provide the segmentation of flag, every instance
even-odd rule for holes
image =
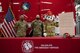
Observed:
[[[3,36],[6,37],[16,37],[16,32],[15,34],[14,28],[13,28],[15,23],[14,16],[10,7],[9,7],[5,17],[3,22],[1,26]]]

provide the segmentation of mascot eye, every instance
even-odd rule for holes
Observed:
[[[52,20],[52,17],[51,18]]]

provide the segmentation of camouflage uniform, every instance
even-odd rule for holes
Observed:
[[[44,33],[47,34],[43,36],[46,36],[51,37],[55,35],[55,22],[54,21],[55,17],[50,10],[48,11],[47,12],[44,17],[46,19],[44,23]]]
[[[47,33],[47,37],[51,37],[55,35],[55,23],[53,22],[48,22],[47,19],[44,23],[44,33]]]
[[[39,20],[34,20],[31,25],[32,26],[33,36],[38,37],[42,36],[43,30],[43,23]]]
[[[14,27],[17,34],[17,37],[25,37],[26,35],[26,31],[28,27],[27,22],[25,21],[18,21],[15,25]]]

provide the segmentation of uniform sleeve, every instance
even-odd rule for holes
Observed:
[[[26,28],[28,28],[28,23],[26,23]]]
[[[46,32],[46,25],[47,24],[43,23],[43,32]]]
[[[14,25],[14,30],[17,31],[19,23],[20,22],[16,22]]]
[[[33,30],[34,26],[34,22],[31,23],[31,27]]]

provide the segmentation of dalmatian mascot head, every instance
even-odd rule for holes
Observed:
[[[45,19],[49,21],[53,21],[55,18],[55,17],[50,10],[48,11],[47,12],[45,16]]]

